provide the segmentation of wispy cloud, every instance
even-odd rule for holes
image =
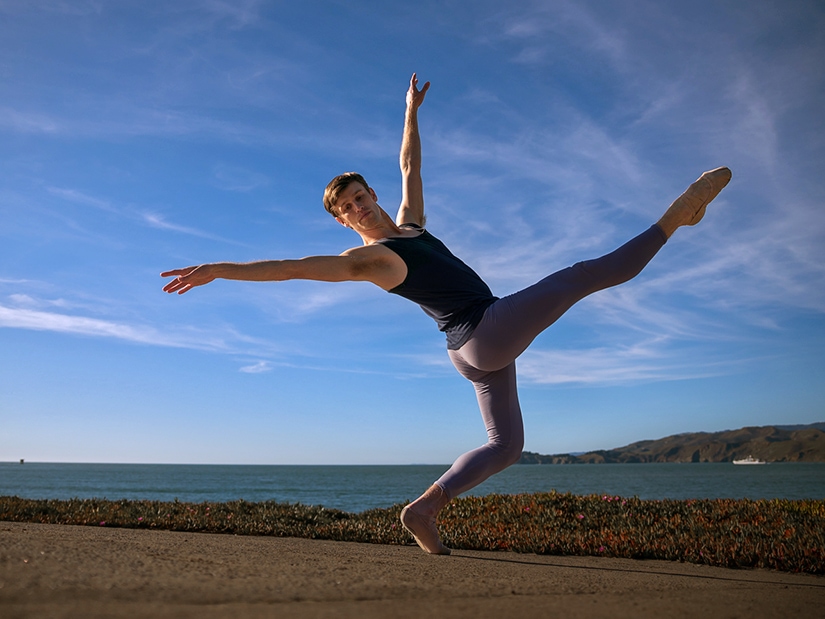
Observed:
[[[38,308],[47,307],[56,307],[65,308],[71,305],[64,299],[53,299],[47,300],[37,299],[26,294],[10,294],[9,299],[18,307]]]
[[[247,365],[239,368],[239,372],[253,374],[266,373],[272,371],[274,365],[269,361],[261,360],[249,365]]]
[[[245,245],[243,243],[229,239],[195,228],[173,223],[168,221],[160,214],[144,212],[140,216],[143,222],[154,228],[197,237],[215,241],[237,245]]]
[[[0,13],[18,14],[38,12],[53,13],[60,15],[81,16],[92,14],[99,14],[103,9],[103,2],[99,0],[17,0],[7,0],[0,3]]]
[[[116,339],[139,344],[213,351],[227,351],[233,348],[225,338],[209,333],[198,333],[182,334],[178,332],[164,332],[150,326],[130,324],[81,316],[23,308],[0,305],[0,327],[53,332],[67,334]]]
[[[26,111],[21,111],[8,107],[4,106],[0,108],[0,128],[19,133],[32,133],[55,134],[60,132],[62,122],[50,115]]]
[[[620,67],[626,64],[625,42],[621,29],[615,27],[615,22],[610,24],[602,23],[583,3],[562,1],[549,4],[537,3],[523,12],[517,13],[500,23],[502,37],[521,42],[521,48],[513,60],[520,63],[530,64],[552,62],[554,58],[551,52],[553,38],[563,37],[580,46],[582,42],[586,42],[586,51],[591,52],[598,52],[601,58],[606,59],[614,65]]]
[[[379,312],[388,302],[387,295],[370,284],[359,282],[332,283],[304,281],[278,282],[270,287],[253,284],[244,289],[243,296],[246,302],[257,307],[266,314],[275,317],[278,323],[301,323],[315,319],[318,315],[331,316],[338,315],[340,320],[344,314],[363,308],[370,307],[369,312]]]
[[[136,342],[158,344],[164,342],[163,338],[151,328],[141,328],[98,319],[28,309],[0,306],[0,327],[39,330],[116,338]]]
[[[98,209],[115,214],[125,219],[139,222],[156,229],[231,244],[244,246],[245,244],[201,229],[172,222],[159,213],[144,211],[133,208],[119,208],[113,205],[109,200],[94,196],[76,189],[49,186],[45,189],[51,194],[68,201],[79,204],[91,206]],[[259,178],[256,182],[261,182]]]
[[[261,173],[238,166],[229,164],[216,164],[213,168],[213,175],[217,186],[222,189],[229,191],[247,192],[264,187],[269,184],[269,177]]]
[[[230,2],[225,0],[202,0],[200,4],[202,8],[216,17],[230,20],[234,28],[240,28],[254,24],[260,19],[260,8],[262,4],[261,0],[234,0]]]
[[[32,283],[32,280],[24,279],[19,279],[1,278],[0,276],[0,284],[28,284]]]
[[[108,201],[84,193],[74,189],[54,187],[46,187],[47,192],[69,201],[94,207],[109,212],[119,212]]]
[[[668,348],[666,338],[656,338],[628,346],[604,347],[574,350],[528,350],[519,361],[519,373],[521,380],[527,383],[547,385],[627,385],[650,382],[703,378],[730,374],[740,362],[726,363],[705,361],[701,364],[686,363],[674,350]]]

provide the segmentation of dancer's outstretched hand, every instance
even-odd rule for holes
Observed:
[[[168,277],[175,276],[175,279],[167,283],[162,289],[168,293],[175,293],[182,294],[197,286],[199,286],[209,283],[215,279],[215,276],[210,272],[209,265],[200,265],[198,266],[192,266],[181,269],[172,270],[161,273],[161,277]]]

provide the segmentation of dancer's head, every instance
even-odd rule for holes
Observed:
[[[324,208],[336,218],[338,215],[335,204],[342,192],[351,184],[356,182],[362,185],[366,189],[370,188],[363,176],[355,172],[348,172],[337,176],[330,181],[325,190],[323,198]]]

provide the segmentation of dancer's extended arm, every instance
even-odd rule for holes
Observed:
[[[351,248],[338,256],[315,256],[292,260],[272,260],[244,263],[211,263],[163,272],[161,277],[175,277],[162,288],[165,292],[182,294],[196,287],[221,279],[252,281],[281,281],[299,279],[333,282],[350,281],[368,281],[386,289],[397,286],[406,273],[398,273],[398,263],[391,251],[380,245]]]
[[[421,175],[421,145],[418,126],[417,112],[424,99],[430,84],[426,82],[420,91],[417,86],[418,80],[415,72],[412,76],[406,98],[407,104],[405,116],[404,130],[400,154],[400,164],[402,175],[402,200],[396,218],[396,224],[412,223],[423,226],[425,221],[424,210],[423,187]]]

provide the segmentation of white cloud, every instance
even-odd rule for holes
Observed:
[[[557,39],[566,39],[572,47],[589,54],[595,53],[601,61],[607,60],[611,65],[621,70],[626,70],[630,64],[626,33],[618,19],[602,19],[581,2],[558,1],[551,3],[537,3],[507,18],[497,21],[498,34],[493,36],[493,40],[508,40],[521,45],[520,51],[512,58],[515,62],[528,64],[551,63],[557,60],[555,53],[564,48],[557,43]]]
[[[630,346],[601,347],[575,350],[553,350],[529,349],[518,361],[519,376],[525,383],[556,385],[566,384],[583,385],[626,385],[643,382],[692,379],[730,373],[730,368],[724,364],[703,363],[699,365],[686,364],[674,351],[668,351],[668,338],[657,338]]]
[[[0,306],[0,326],[6,327],[110,337],[145,343],[158,343],[160,339],[153,329],[138,328],[98,319],[39,311],[35,310]],[[17,295],[15,300],[24,302],[30,300],[25,295]]]
[[[107,201],[84,193],[73,189],[53,187],[46,187],[47,191],[52,194],[76,203],[92,206],[99,209],[111,212],[116,212],[116,209]]]
[[[256,362],[251,365],[244,366],[238,369],[240,372],[252,374],[264,373],[272,371],[273,367],[271,362],[262,360]]]
[[[337,314],[339,320],[343,318],[342,313],[354,306],[371,307],[370,311],[376,311],[377,306],[388,303],[387,295],[371,284],[359,282],[329,283],[296,280],[288,282],[279,282],[272,286],[263,286],[257,283],[251,284],[243,289],[243,297],[247,303],[255,305],[263,311],[276,318],[278,322],[293,323],[304,323],[319,314],[326,315],[330,321]]]
[[[12,294],[8,297],[14,304],[20,307],[36,308],[47,307],[59,307],[64,308],[70,305],[63,299],[57,299],[47,300],[37,299],[26,294]]]
[[[161,215],[153,213],[142,213],[141,217],[143,221],[152,227],[159,229],[188,235],[220,242],[238,245],[245,245],[242,243],[191,227],[169,222]]]
[[[21,308],[13,308],[0,305],[0,327],[44,331],[86,336],[111,338],[136,343],[160,346],[188,348],[200,350],[228,350],[230,346],[227,340],[213,334],[198,333],[162,332],[153,327],[141,325],[132,325],[94,318]]]

